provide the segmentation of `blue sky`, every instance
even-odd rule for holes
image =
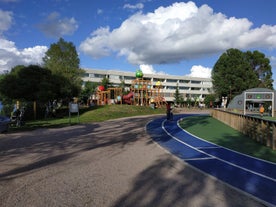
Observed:
[[[61,37],[75,45],[79,54],[81,67],[114,70],[135,71],[140,68],[146,73],[164,73],[172,75],[188,75],[200,77],[210,77],[211,70],[221,54],[230,48],[237,48],[243,51],[250,50],[258,50],[264,53],[271,61],[273,77],[276,81],[276,0],[242,0],[238,1],[222,0],[206,0],[182,1],[160,0],[19,0],[0,0],[0,73],[18,64],[40,64],[46,50]]]

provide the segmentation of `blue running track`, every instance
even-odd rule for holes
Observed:
[[[178,121],[182,118],[189,116],[195,116],[196,114],[190,115],[190,114],[174,115],[174,121],[167,121],[165,117],[156,119],[148,123],[146,129],[151,138],[163,147],[186,162],[204,172],[211,175],[236,188],[250,195],[268,206],[276,206],[276,164],[262,160],[236,152],[209,142],[192,135],[184,130],[178,125]]]

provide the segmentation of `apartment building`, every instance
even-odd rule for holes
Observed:
[[[143,79],[151,81],[153,89],[159,80],[162,86],[162,91],[163,95],[167,101],[174,101],[174,94],[178,85],[180,95],[185,99],[191,98],[193,100],[199,99],[199,101],[203,101],[206,95],[212,91],[212,82],[211,78],[201,78],[186,76],[165,75],[155,74],[144,74]],[[131,72],[112,70],[87,69],[85,70],[85,74],[82,81],[86,82],[88,81],[93,82],[100,83],[104,77],[108,77],[110,81],[115,87],[120,85],[124,81],[127,90],[129,90],[132,83],[132,81],[136,79],[135,72]]]

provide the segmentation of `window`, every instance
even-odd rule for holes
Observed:
[[[179,83],[186,83],[186,84],[190,83],[190,80],[179,80]]]
[[[118,75],[109,75],[109,78],[115,80],[120,80],[120,76]]]
[[[90,74],[90,77],[93,78],[104,78],[105,76],[106,75],[98,74]]]
[[[166,83],[167,82],[172,83],[177,83],[179,81],[176,79],[167,79]]]
[[[189,90],[189,87],[179,87],[179,90]]]
[[[201,84],[201,81],[197,81],[193,80],[190,82],[193,84]]]
[[[153,77],[153,82],[157,82],[160,81],[161,83],[166,81],[164,79],[154,78]]]
[[[127,80],[135,80],[137,78],[130,76],[125,76],[124,79]]]

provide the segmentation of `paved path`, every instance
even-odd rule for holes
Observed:
[[[142,207],[146,206],[153,207],[182,206],[205,207],[212,206],[227,207],[250,206],[258,207],[263,205],[217,180],[199,172],[174,156],[168,153],[151,140],[145,129],[146,124],[154,117],[135,117],[98,123],[77,125],[69,127],[54,129],[41,129],[29,132],[6,134],[0,134],[0,206],[9,207],[33,206],[37,207],[52,206],[65,207],[69,206],[114,207]]]

